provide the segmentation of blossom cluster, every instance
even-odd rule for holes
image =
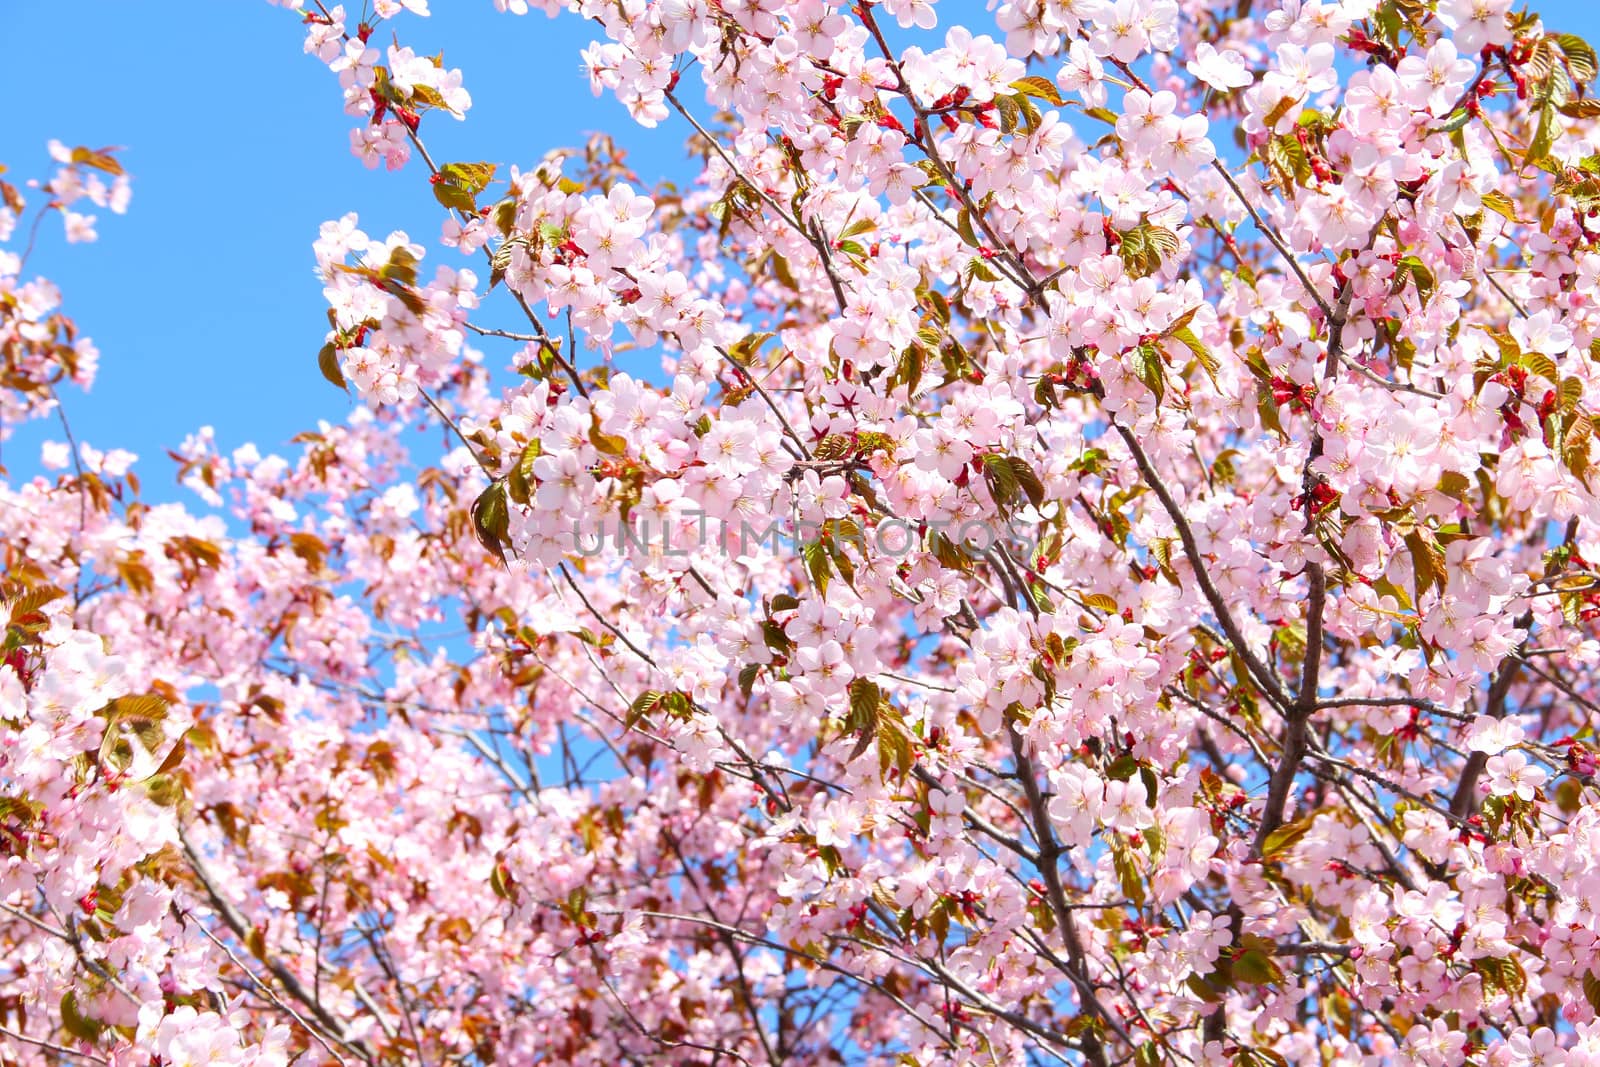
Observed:
[[[1593,47],[1503,0],[1288,0],[1269,10],[1172,0],[1005,0],[989,25],[955,25],[941,3],[497,0],[502,11],[589,19],[588,80],[644,126],[679,125],[690,143],[693,180],[652,187],[608,135],[513,166],[440,160],[425,149],[434,113],[466,114],[462,76],[421,47],[428,4],[388,2],[357,23],[341,8],[297,3],[309,52],[338,75],[357,157],[411,174],[440,204],[440,231],[368,237],[355,213],[324,225],[313,249],[330,316],[320,375],[361,399],[347,423],[309,429],[281,456],[198,433],[173,453],[193,505],[143,503],[126,454],[53,446],[50,477],[0,488],[11,626],[3,682],[10,831],[3,935],[30,961],[0,1019],[40,1064],[58,1049],[123,1062],[329,1062],[1025,1064],[1583,1064],[1600,1061],[1598,743],[1600,504],[1591,452],[1600,403],[1600,114]],[[0,394],[34,414],[55,399],[29,385],[81,341],[51,318],[56,298],[12,257],[0,283],[20,372]],[[413,431],[442,424],[447,446],[430,456]],[[42,615],[26,590],[48,581],[60,591]]]

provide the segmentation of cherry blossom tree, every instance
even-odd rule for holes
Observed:
[[[427,50],[427,0],[375,0],[364,12],[294,2],[309,53],[337,78],[357,159],[406,173],[438,203],[438,234],[369,236],[355,212],[323,226],[312,247],[329,309],[319,373],[355,400],[348,421],[308,428],[282,456],[196,434],[173,451],[186,504],[143,494],[131,456],[75,437],[60,391],[90,384],[99,356],[27,263],[34,232],[52,215],[80,242],[129,201],[115,152],[53,145],[49,179],[0,187],[0,419],[60,421],[39,475],[0,482],[0,1060],[8,1064],[825,1065],[1600,1064],[1599,505],[1590,455],[1600,401],[1600,119],[1591,45],[1505,0],[1002,1],[986,14],[925,0],[494,0],[502,11],[590,21],[589,81],[643,125],[679,127],[694,152],[693,182],[654,189],[630,170],[620,130],[573,149],[486,143],[483,162],[436,159],[428,130],[471,113],[470,79]]]

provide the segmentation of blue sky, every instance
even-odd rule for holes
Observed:
[[[213,425],[225,450],[250,440],[270,452],[319,419],[342,420],[352,402],[318,375],[315,361],[327,324],[311,248],[321,222],[358,210],[364,230],[378,237],[398,228],[431,245],[443,219],[419,163],[400,172],[368,171],[348,150],[348,132],[357,121],[343,114],[337,78],[302,49],[303,30],[296,14],[258,0],[207,0],[200,19],[164,5],[116,0],[7,0],[0,21],[11,47],[0,70],[0,97],[13,102],[0,129],[0,158],[12,178],[49,176],[46,142],[127,146],[120,157],[135,180],[133,202],[125,217],[101,211],[96,244],[66,246],[58,219],[48,220],[29,268],[62,286],[66,310],[102,350],[101,372],[92,392],[62,394],[78,438],[137,451],[150,495],[165,496],[164,453],[201,425]],[[644,181],[686,175],[684,128],[637,128],[612,99],[592,97],[577,54],[593,37],[592,27],[575,18],[500,15],[488,0],[436,0],[434,18],[395,20],[401,42],[463,69],[475,103],[465,122],[430,115],[421,130],[435,159],[529,164],[554,147],[581,143],[587,131],[607,129],[623,135]],[[3,460],[14,478],[34,470],[38,441],[61,435],[53,420],[7,442]]]
[[[5,0],[0,25],[13,46],[0,70],[0,98],[12,102],[0,131],[0,157],[14,176],[47,176],[46,141],[127,147],[122,157],[135,180],[129,215],[101,218],[99,243],[67,247],[52,219],[29,267],[63,286],[68,312],[102,349],[102,373],[92,393],[64,396],[79,439],[136,451],[151,496],[166,497],[163,453],[201,425],[214,425],[225,450],[251,440],[269,452],[318,419],[342,419],[352,401],[320,379],[314,361],[327,324],[310,248],[320,223],[356,209],[369,234],[401,229],[431,243],[442,217],[419,168],[369,172],[351,154],[335,76],[301,50],[303,31],[296,14],[258,0],[207,0],[198,18],[161,4],[123,0]],[[422,129],[435,159],[529,163],[556,146],[579,144],[589,130],[611,130],[645,182],[687,176],[682,122],[642,130],[609,97],[593,98],[578,58],[595,29],[577,18],[513,17],[496,13],[490,0],[434,0],[435,17],[397,19],[402,42],[463,69],[475,103],[465,123],[432,115]],[[1600,11],[1576,0],[1536,4],[1550,27],[1600,40]],[[53,422],[18,435],[0,455],[14,477],[33,471],[39,440],[60,435]],[[943,0],[943,15],[953,17],[954,0]],[[482,320],[495,325],[493,300]]]

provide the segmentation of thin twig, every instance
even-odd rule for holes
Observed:
[[[221,950],[228,958],[270,1001],[296,1021],[332,1058],[343,1066],[346,1062],[333,1048],[318,1030],[314,1027],[290,1005],[283,1001],[279,996],[233,953],[229,947],[212,933],[200,919],[191,912],[174,906],[181,918],[192,920],[201,933]]]
[[[94,1063],[110,1065],[107,1059],[13,1031],[4,1027],[0,1027],[0,1037],[6,1037],[53,1053]]]

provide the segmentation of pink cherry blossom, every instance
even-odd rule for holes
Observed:
[[[1600,402],[1593,53],[1558,15],[1521,17],[1503,3],[1351,4],[1306,0],[1220,12],[1163,0],[1004,0],[987,13],[941,3],[496,2],[568,20],[594,42],[573,57],[619,124],[575,147],[498,143],[477,122],[475,82],[423,42],[447,5],[385,0],[369,10],[296,3],[306,64],[324,67],[354,155],[440,205],[433,221],[387,233],[345,210],[305,239],[329,316],[307,387],[348,390],[350,410],[272,448],[243,441],[207,411],[167,458],[134,457],[77,408],[103,357],[28,245],[114,239],[133,187],[117,149],[50,143],[40,177],[0,184],[0,435],[29,430],[0,479],[0,1042],[17,1064],[746,1063],[1524,1064],[1600,1062],[1595,1003],[1600,517],[1593,439]],[[670,185],[641,169],[633,122],[689,145]],[[537,33],[523,61],[565,63]]]

